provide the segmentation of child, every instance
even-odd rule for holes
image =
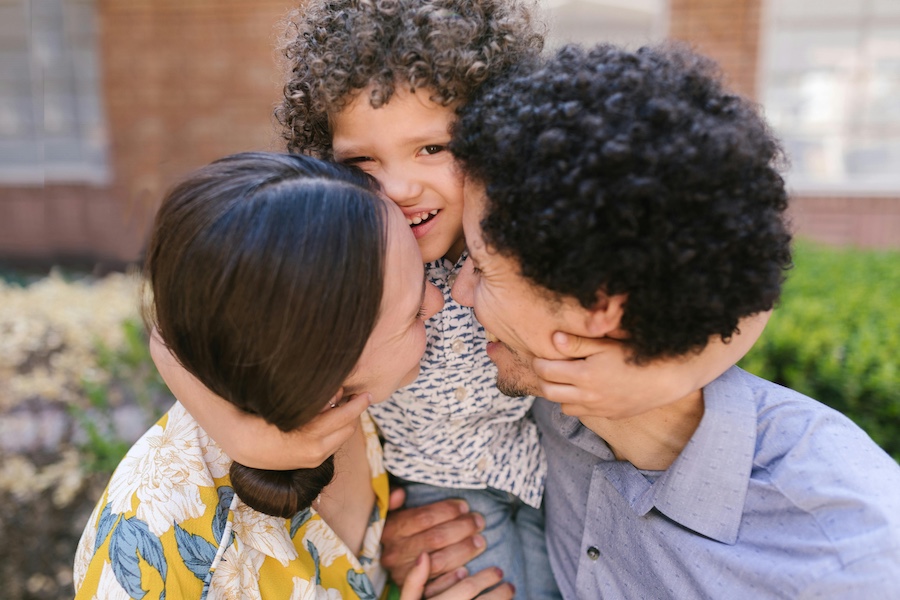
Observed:
[[[534,397],[508,398],[495,389],[496,370],[484,351],[484,332],[471,310],[458,305],[449,290],[466,257],[462,225],[462,184],[447,148],[456,107],[465,103],[485,80],[539,54],[543,40],[534,29],[528,9],[512,0],[332,1],[305,1],[293,23],[295,34],[285,50],[292,70],[278,114],[290,151],[330,158],[365,170],[379,182],[385,194],[401,207],[420,245],[428,279],[443,291],[445,307],[441,314],[427,322],[428,344],[418,380],[381,405],[369,409],[384,435],[386,469],[403,481],[410,507],[444,498],[462,498],[485,517],[486,552],[466,565],[471,572],[498,565],[523,597],[546,598],[559,597],[547,565],[541,502],[546,468],[535,424],[527,414]],[[312,446],[290,448],[285,438],[268,436],[261,424],[257,435],[222,442],[251,466],[271,468],[310,466],[328,446],[312,431],[297,433],[297,441],[312,439]],[[220,413],[206,419],[198,412],[197,417],[214,438],[231,436],[234,429]],[[745,351],[735,344],[718,358],[719,347],[707,351],[727,366]],[[257,448],[283,444],[282,462],[271,462],[272,453]],[[669,400],[669,380],[664,380],[662,399],[648,392],[647,404]],[[718,374],[698,361],[693,377]],[[348,419],[362,406],[326,417]],[[645,387],[647,375],[633,385]]]

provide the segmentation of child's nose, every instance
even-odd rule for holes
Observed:
[[[418,199],[422,193],[422,185],[415,179],[404,173],[394,173],[382,172],[381,177],[378,178],[384,192],[392,201],[401,206],[405,206]]]

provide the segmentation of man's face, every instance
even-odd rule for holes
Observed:
[[[498,253],[483,240],[480,224],[485,204],[484,187],[467,180],[464,192],[463,224],[469,256],[453,287],[452,296],[462,305],[474,307],[476,317],[487,331],[487,353],[498,368],[498,389],[509,396],[540,395],[539,380],[532,367],[532,360],[535,356],[545,358],[564,358],[553,346],[551,336],[557,330],[585,334],[589,312],[572,298],[555,299],[551,294],[522,277],[517,261]]]

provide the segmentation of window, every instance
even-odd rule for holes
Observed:
[[[96,46],[97,35],[93,0],[0,0],[0,185],[38,185],[47,182],[87,182],[101,184],[107,182],[106,135],[100,99],[100,85]]]
[[[765,34],[761,64],[762,99],[768,119],[781,137],[791,160],[789,183],[795,192],[822,194],[896,194],[900,189],[900,3],[896,0],[770,0],[766,7]]]
[[[665,35],[665,10],[668,4],[665,0],[542,0],[544,16],[550,26],[547,38],[547,46],[552,49],[568,42],[573,42],[591,45],[602,42],[607,42],[625,46],[633,49],[662,39]]]

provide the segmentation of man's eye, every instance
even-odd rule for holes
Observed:
[[[480,276],[482,274],[482,270],[478,267],[473,265],[473,274],[476,275]]]
[[[423,149],[423,153],[427,155],[432,155],[443,151],[447,148],[442,145],[426,145]]]

